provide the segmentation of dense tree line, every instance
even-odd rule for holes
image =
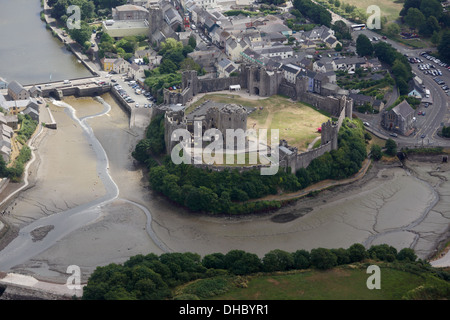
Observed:
[[[437,45],[438,50],[440,57],[448,62],[450,61],[450,17],[449,13],[444,11],[440,1],[436,0],[406,0],[400,13],[400,15],[405,23],[416,30],[421,36],[430,37],[432,42]]]
[[[367,249],[361,244],[356,243],[346,249],[342,248],[331,249],[323,248],[317,248],[310,251],[302,249],[291,252],[278,249],[270,251],[260,258],[255,254],[240,250],[232,250],[225,254],[221,253],[206,254],[203,258],[195,253],[165,253],[158,256],[152,253],[145,255],[140,254],[130,258],[122,265],[113,263],[96,269],[91,275],[83,291],[83,300],[119,300],[123,299],[144,300],[173,299],[173,288],[197,279],[212,278],[225,275],[248,275],[263,272],[270,272],[296,270],[313,268],[323,270],[329,269],[339,265],[362,262],[368,259],[378,261],[412,263],[417,262],[417,257],[413,249],[405,248],[398,251],[393,247],[386,244],[374,245]],[[448,280],[448,274],[442,272],[440,276]]]
[[[313,160],[307,168],[301,168],[294,175],[281,169],[274,175],[261,175],[259,168],[240,173],[237,169],[231,169],[220,171],[216,171],[209,169],[201,169],[189,164],[174,164],[169,157],[166,157],[162,165],[157,165],[155,161],[151,160],[153,155],[160,153],[164,150],[164,118],[160,116],[152,120],[147,131],[147,137],[139,142],[132,154],[134,158],[149,167],[149,181],[152,189],[166,196],[176,203],[196,212],[236,214],[251,213],[275,209],[282,205],[277,201],[255,201],[269,195],[276,194],[280,191],[291,192],[303,189],[312,184],[327,179],[343,179],[357,173],[367,155],[363,124],[358,120],[345,120],[338,135],[338,149],[327,153]]]
[[[293,4],[294,8],[298,10],[303,16],[311,20],[312,22],[329,27],[331,27],[331,23],[332,19],[331,14],[328,10],[320,5],[315,3],[310,0],[294,0]]]

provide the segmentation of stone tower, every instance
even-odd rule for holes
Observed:
[[[167,154],[170,155],[172,151],[173,147],[179,143],[178,141],[172,141],[173,132],[177,129],[186,129],[186,122],[184,116],[184,109],[179,111],[166,111],[165,114],[165,129],[164,127],[165,132],[164,136]]]

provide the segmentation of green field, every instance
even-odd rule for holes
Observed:
[[[376,5],[380,7],[382,17],[386,17],[388,22],[391,22],[397,20],[400,12],[403,7],[403,2],[395,0],[379,0],[375,2],[371,0],[343,0],[340,2],[344,3],[356,6],[356,7],[361,9],[365,12],[370,5]],[[370,16],[372,13],[367,14]]]
[[[248,277],[246,281],[230,278],[226,282],[222,276],[217,283],[210,279],[201,280],[184,287],[182,291],[206,300],[214,299],[223,300],[401,300],[405,294],[418,287],[437,281],[420,275],[381,266],[381,289],[368,289],[366,283],[371,274],[366,274],[366,268],[361,267],[343,266],[323,271],[310,269],[289,274],[259,275]],[[215,296],[202,297],[203,292],[216,292]],[[207,286],[210,290],[213,286],[216,291],[204,290]],[[241,285],[236,286],[237,282]]]
[[[295,146],[301,151],[306,149],[309,144],[319,135],[317,128],[321,127],[322,123],[328,121],[329,117],[300,102],[296,102],[280,96],[272,96],[266,99],[255,100],[253,99],[246,99],[236,95],[220,94],[210,94],[205,96],[187,109],[185,113],[189,113],[206,100],[210,100],[222,103],[233,103],[256,108],[256,110],[250,114],[247,120],[247,129],[268,129],[268,140],[270,143],[270,130],[275,129],[279,130],[280,139],[285,139],[291,146]]]

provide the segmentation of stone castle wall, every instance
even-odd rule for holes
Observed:
[[[165,104],[185,104],[195,95],[199,93],[228,90],[230,85],[240,84],[242,89],[246,89],[248,93],[263,96],[268,96],[279,94],[286,96],[296,101],[307,103],[318,109],[326,112],[338,119],[334,122],[329,121],[322,124],[321,145],[317,148],[301,153],[295,148],[291,148],[285,141],[279,144],[290,150],[286,155],[280,150],[280,167],[289,168],[293,174],[300,168],[305,168],[316,158],[338,148],[338,132],[345,117],[352,118],[353,100],[345,96],[338,97],[332,96],[322,96],[307,90],[308,85],[305,79],[299,79],[296,84],[285,82],[282,71],[268,71],[263,68],[252,65],[243,65],[239,77],[235,77],[223,79],[209,79],[199,80],[195,71],[183,72],[182,91],[177,93],[165,91]],[[172,121],[166,114],[166,132],[166,145],[171,146],[173,143],[167,141],[170,132],[178,128],[179,123]],[[235,126],[235,122],[224,121],[219,128],[217,124],[213,126],[221,130]],[[210,166],[201,164],[196,166],[212,168],[216,171],[231,167],[223,166]],[[242,170],[261,169],[261,165],[237,167]]]

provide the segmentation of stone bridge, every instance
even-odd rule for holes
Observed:
[[[111,86],[109,78],[93,77],[86,77],[82,78],[67,80],[44,83],[32,84],[23,87],[27,90],[34,86],[38,87],[41,91],[41,96],[45,98],[52,97],[60,101],[64,96],[74,96],[78,97],[89,96],[101,95],[111,90]]]

